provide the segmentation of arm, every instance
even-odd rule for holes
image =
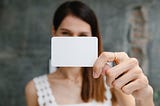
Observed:
[[[120,90],[113,88],[111,88],[111,89],[115,96],[116,101],[119,105],[117,106],[135,106],[135,100],[133,96],[131,95],[127,95],[120,91]]]
[[[113,93],[114,92],[117,102],[119,105],[120,106],[154,106],[153,99],[153,91],[151,86],[149,85],[146,89],[145,87],[146,91],[144,91],[144,88],[142,92],[143,97],[134,98],[132,95],[127,95],[120,90],[113,88],[112,89]],[[140,91],[138,93],[140,96]],[[145,92],[147,93],[144,93]]]
[[[121,52],[114,53],[110,52],[103,52],[96,61],[93,68],[93,76],[94,78],[98,78],[101,74],[106,75],[107,79],[107,85],[111,86],[109,87],[116,89],[113,91],[117,92],[114,94],[118,96],[116,97],[119,105],[122,106],[126,105],[124,104],[132,103],[128,106],[134,106],[132,105],[141,106],[154,106],[153,99],[153,91],[150,85],[149,85],[147,77],[144,74],[142,70],[139,66],[138,61],[137,59],[128,57],[127,53]],[[106,63],[109,61],[112,61],[116,62],[117,65],[113,67],[109,67]],[[131,96],[129,98],[129,95],[131,95],[135,98],[131,100]]]
[[[31,81],[26,85],[25,90],[25,94],[27,106],[38,106],[37,98],[38,100],[38,98],[36,94],[36,88],[35,88],[33,80]]]

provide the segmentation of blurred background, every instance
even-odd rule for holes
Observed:
[[[52,25],[52,20],[53,14],[55,10],[60,4],[67,0],[0,0],[0,106],[26,106],[25,102],[24,89],[27,82],[35,77],[49,72],[50,46],[51,31]],[[131,56],[138,58],[143,69],[146,75],[148,76],[150,83],[154,89],[154,99],[156,106],[160,106],[160,43],[160,0],[82,0],[94,10],[98,18],[99,22],[100,29],[103,39],[104,50],[109,51],[125,51]]]

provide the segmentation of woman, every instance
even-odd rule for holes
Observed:
[[[153,99],[153,91],[151,87],[148,83],[148,79],[147,78],[142,71],[143,70],[139,67],[137,59],[128,57],[126,53],[122,52],[118,52],[114,53],[110,52],[102,52],[102,42],[100,34],[96,17],[92,10],[87,6],[83,3],[79,1],[69,1],[64,3],[59,7],[55,13],[53,21],[53,27],[52,32],[54,36],[70,36],[75,37],[80,36],[84,36],[88,37],[93,36],[98,38],[98,46],[99,56],[94,65],[93,68],[77,67],[61,67],[57,68],[56,72],[52,73],[48,75],[45,75],[35,78],[27,84],[26,89],[26,98],[28,106],[55,106],[59,105],[70,106],[85,106],[83,105],[90,106],[124,106],[154,106]],[[105,63],[114,62],[118,65],[111,67]],[[108,95],[111,90],[112,95],[112,99]],[[104,81],[104,76],[106,76],[106,81]],[[106,85],[110,87],[109,90]]]

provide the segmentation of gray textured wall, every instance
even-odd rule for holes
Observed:
[[[50,37],[52,18],[54,12],[56,8],[63,0],[1,0],[0,3],[0,106],[21,106],[25,105],[24,90],[25,84],[34,77],[48,72],[48,60],[50,57]],[[126,51],[126,47],[127,27],[128,26],[127,19],[128,19],[127,14],[130,8],[137,5],[142,5],[147,6],[149,14],[149,25],[150,41],[148,46],[149,60],[149,74],[150,82],[154,88],[155,92],[154,97],[155,97],[156,105],[159,106],[160,104],[158,100],[160,99],[160,86],[159,82],[160,78],[160,64],[159,66],[160,60],[160,29],[159,31],[160,25],[160,6],[159,8],[160,2],[159,0],[82,0],[85,2],[95,11],[97,16],[99,20],[100,27],[103,37],[104,45],[104,49],[110,51]]]

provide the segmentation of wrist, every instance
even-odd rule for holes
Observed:
[[[137,92],[141,92],[141,96],[137,97],[135,97],[136,106],[154,106],[153,97],[153,89],[149,84],[148,86],[140,91]]]

